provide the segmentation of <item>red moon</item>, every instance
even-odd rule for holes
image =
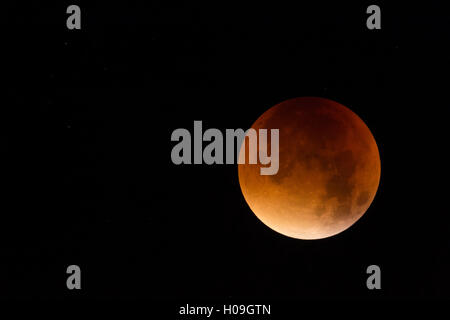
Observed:
[[[260,164],[238,164],[238,173],[241,190],[246,201],[253,212],[265,225],[286,236],[299,239],[318,239],[325,238],[338,234],[351,226],[367,211],[375,196],[379,185],[381,170],[379,151],[375,140],[370,130],[356,114],[346,107],[332,100],[314,97],[304,97],[287,100],[276,105],[260,116],[251,127],[257,131],[261,129],[279,129],[279,169],[276,175],[260,175]]]

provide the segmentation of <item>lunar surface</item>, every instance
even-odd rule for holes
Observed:
[[[238,173],[241,189],[245,199],[252,211],[265,225],[286,236],[301,239],[318,239],[333,236],[349,228],[367,211],[375,196],[379,183],[381,170],[379,151],[375,140],[366,124],[353,111],[338,103],[324,98],[304,97],[285,101],[271,108],[258,118],[251,128],[257,129],[279,129],[279,169],[276,175],[260,175],[261,164],[238,164]]]

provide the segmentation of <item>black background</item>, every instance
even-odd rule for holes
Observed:
[[[449,297],[449,225],[446,191],[446,126],[449,22],[440,2],[430,2],[416,7],[377,2],[382,11],[382,30],[366,29],[366,9],[370,2],[353,5],[320,1],[309,4],[283,4],[202,3],[168,4],[164,2],[126,3],[56,2],[8,5],[2,9],[2,62],[1,144],[0,297],[8,298],[150,298],[184,302],[210,298],[220,302],[247,299],[270,301],[282,299],[341,298],[383,299]],[[172,130],[180,127],[193,130],[193,120],[202,120],[204,128],[247,128],[267,109],[283,100],[304,96],[321,96],[348,106],[365,121],[378,143],[382,164],[381,181],[376,198],[367,213],[350,229],[332,238],[314,241],[295,240],[281,235],[264,226],[250,211],[241,193],[235,165],[173,165],[170,158]],[[69,291],[66,287],[66,267],[72,263],[82,267],[82,291]],[[78,3],[82,11],[82,31],[66,29],[66,7]],[[382,290],[369,291],[366,287],[366,268],[375,263],[382,269]]]

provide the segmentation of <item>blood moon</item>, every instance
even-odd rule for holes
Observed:
[[[374,198],[379,184],[381,169],[379,152],[376,142],[369,129],[361,119],[347,107],[328,99],[313,97],[303,97],[288,100],[274,106],[260,116],[252,126],[257,131],[261,129],[279,129],[279,172],[275,175],[260,175],[260,164],[238,164],[238,173],[241,189],[247,203],[256,216],[270,228],[286,236],[301,239],[318,239],[333,236],[349,228],[366,212]],[[241,151],[246,144],[242,144]]]

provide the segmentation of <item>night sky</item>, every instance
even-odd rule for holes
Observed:
[[[357,299],[450,298],[450,222],[446,194],[447,104],[450,26],[445,10],[433,1],[411,8],[380,2],[364,2],[351,6],[335,1],[290,5],[272,3],[247,6],[237,2],[170,5],[162,1],[139,3],[53,2],[2,6],[2,101],[0,111],[1,149],[0,298],[142,298],[183,302],[210,299],[217,302],[244,299],[259,301],[353,298]],[[174,165],[171,161],[171,132],[179,127],[193,131],[193,120],[202,120],[204,128],[249,128],[262,113],[283,100],[305,96],[330,98],[350,108],[368,125],[378,144],[381,160],[381,181],[375,200],[364,216],[351,228],[331,238],[312,241],[295,240],[272,231],[253,215],[241,194],[236,165]],[[66,268],[75,263],[82,269],[82,291],[66,290]],[[71,4],[81,5],[82,30],[66,29],[66,7]],[[382,30],[366,29],[366,7],[378,3],[382,13]],[[380,265],[382,290],[366,289],[366,267],[372,264]]]

